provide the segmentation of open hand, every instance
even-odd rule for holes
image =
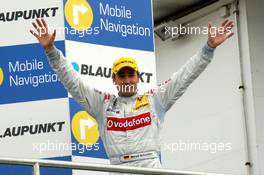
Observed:
[[[36,21],[34,22],[32,22],[32,24],[34,27],[36,31],[30,30],[30,33],[35,36],[38,40],[40,44],[45,50],[47,52],[48,52],[53,49],[54,45],[54,41],[56,36],[56,30],[51,34],[49,33],[48,26],[44,19],[36,19]]]
[[[225,19],[221,25],[221,26],[214,30],[213,29],[212,25],[209,21],[208,26],[208,45],[213,48],[215,48],[221,44],[227,39],[234,35],[234,34],[231,30],[234,26],[234,22],[228,19]]]

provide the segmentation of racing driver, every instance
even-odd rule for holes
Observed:
[[[222,30],[217,30],[213,31],[211,23],[208,23],[208,38],[207,43],[176,72],[166,81],[157,88],[144,94],[138,94],[137,85],[139,82],[139,71],[136,61],[132,58],[123,57],[115,61],[112,68],[112,80],[118,91],[118,95],[103,93],[87,85],[64,57],[61,51],[56,48],[54,44],[56,31],[49,33],[47,23],[42,19],[37,19],[32,23],[35,29],[30,31],[38,40],[45,51],[51,66],[58,76],[60,80],[78,103],[91,115],[97,120],[101,137],[111,164],[142,167],[157,168],[161,168],[160,153],[160,140],[159,135],[164,119],[165,114],[193,81],[198,77],[212,60],[215,48],[221,44],[235,33],[230,31],[234,26],[233,20],[225,19],[221,25]]]

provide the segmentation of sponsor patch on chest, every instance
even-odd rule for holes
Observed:
[[[136,99],[135,106],[133,109],[135,111],[145,107],[149,106],[149,104],[148,99],[146,95],[145,95],[141,97],[137,97]]]
[[[147,127],[145,126],[151,125],[151,119],[150,112],[148,112],[139,115],[127,118],[121,118],[111,117],[107,117],[107,130],[110,131],[123,131],[134,130],[138,128]]]

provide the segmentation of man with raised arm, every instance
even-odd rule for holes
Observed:
[[[139,71],[136,61],[132,58],[123,57],[115,61],[112,68],[112,75],[113,83],[117,86],[118,92],[117,96],[112,94],[102,93],[83,82],[76,71],[72,67],[63,56],[62,52],[55,47],[54,43],[56,32],[55,30],[51,35],[48,31],[48,27],[46,23],[43,19],[37,19],[33,24],[35,31],[29,30],[38,40],[40,44],[46,52],[50,65],[57,74],[60,80],[78,103],[90,114],[97,120],[99,127],[99,131],[111,164],[144,167],[157,168],[161,168],[160,157],[160,132],[164,119],[165,114],[175,102],[185,91],[190,84],[196,79],[212,60],[215,48],[217,47],[234,34],[231,30],[234,26],[234,22],[227,19],[221,24],[223,30],[211,31],[212,26],[209,22],[208,26],[208,39],[205,45],[176,72],[171,75],[171,77],[155,90],[151,90],[145,94],[138,94],[137,85],[139,82]]]

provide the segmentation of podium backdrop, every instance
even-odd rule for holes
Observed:
[[[37,158],[102,163],[109,163],[97,127],[97,123],[94,118],[82,109],[67,92],[50,67],[43,49],[39,45],[37,40],[28,31],[33,28],[31,23],[37,18],[44,18],[49,25],[50,31],[57,30],[56,47],[62,51],[73,67],[90,86],[105,92],[116,93],[115,87],[112,83],[111,70],[113,61],[124,56],[135,58],[139,65],[141,82],[138,88],[143,92],[156,85],[155,59],[153,37],[152,5],[150,0],[138,1],[120,0],[113,1],[99,0],[69,0],[43,1],[25,0],[21,1],[9,0],[2,4],[0,8],[0,87],[0,157]],[[16,166],[0,165],[0,174],[10,175],[17,174],[23,175],[31,174],[31,168]],[[60,170],[48,168],[43,168],[41,173],[50,175],[54,174],[86,174],[80,171]]]

